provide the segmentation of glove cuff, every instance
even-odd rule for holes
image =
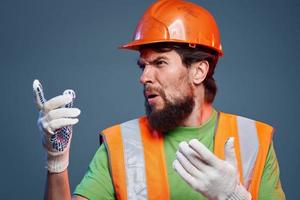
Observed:
[[[47,156],[47,160],[45,168],[51,173],[60,173],[67,169],[69,162],[69,148],[68,148],[61,154],[57,155],[50,152],[48,152]]]
[[[235,189],[227,198],[227,200],[250,200],[252,199],[251,195],[246,189],[243,185],[239,184],[235,187]]]

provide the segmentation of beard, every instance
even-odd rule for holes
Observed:
[[[163,90],[157,89],[152,89],[152,91],[156,91],[164,101],[164,106],[163,108],[159,110],[155,109],[155,107],[150,105],[149,104],[146,98],[145,99],[145,107],[147,118],[152,129],[153,129],[159,132],[164,133],[177,127],[180,126],[183,121],[190,115],[194,108],[195,104],[194,98],[193,97],[192,92],[188,95],[184,96],[183,97],[174,99],[173,102],[167,99],[165,94]],[[189,89],[192,91],[191,87]]]

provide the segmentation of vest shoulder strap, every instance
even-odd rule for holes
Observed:
[[[118,199],[169,199],[169,192],[163,145],[163,139],[161,134],[151,131],[149,127],[147,119],[144,117],[133,120],[105,129],[102,134],[104,137],[104,141],[108,150],[111,172],[113,179],[115,191]]]
[[[246,188],[251,192],[254,199],[257,199],[258,191],[261,178],[266,158],[268,151],[272,138],[273,128],[267,124],[243,117],[226,113],[221,112],[219,113],[218,124],[217,129],[215,135],[215,142],[214,151],[216,155],[222,159],[224,159],[224,147],[225,143],[229,137],[235,137],[235,150],[237,158],[238,163],[238,167],[240,174],[240,179]]]
[[[99,134],[101,134],[108,153],[109,164],[110,168],[110,172],[114,187],[116,198],[122,200],[126,200],[127,198],[127,192],[126,187],[122,187],[127,184],[126,183],[125,165],[124,154],[124,149],[122,139],[120,136],[121,134],[121,129],[120,125],[115,125],[113,126],[108,128],[104,130]]]

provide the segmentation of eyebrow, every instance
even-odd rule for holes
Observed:
[[[168,57],[164,56],[159,56],[153,60],[148,63],[150,64],[154,64],[158,62],[158,61],[162,59],[169,60]],[[144,59],[139,58],[137,61],[137,65],[141,67],[142,66],[144,66],[146,62],[144,62]]]

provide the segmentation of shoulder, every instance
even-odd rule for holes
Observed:
[[[262,128],[267,129],[273,131],[274,128],[271,125],[261,121],[254,119],[246,117],[241,115],[228,113],[220,111],[219,112],[219,119],[220,117],[225,118],[231,120],[236,120],[237,124],[243,125],[252,124],[256,126],[256,128]]]

